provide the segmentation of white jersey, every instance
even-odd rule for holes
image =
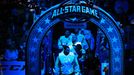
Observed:
[[[61,54],[60,52],[58,57],[57,58],[55,67],[57,72],[58,71],[59,73],[59,69],[61,70],[61,74],[68,74],[66,75],[71,74],[74,72],[79,72],[80,71],[79,66],[77,59],[77,57],[73,54],[75,53],[71,52],[67,55],[66,56],[62,50]],[[59,62],[61,64],[60,68],[59,68],[58,64],[59,66]]]

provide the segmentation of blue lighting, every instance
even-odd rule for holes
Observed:
[[[33,40],[33,42],[37,43],[38,42],[38,38],[34,37]]]
[[[93,23],[101,29],[104,33],[108,39],[108,40],[110,44],[110,50],[111,48],[110,52],[111,56],[110,59],[111,57],[110,65],[111,75],[123,75],[123,46],[120,33],[119,32],[119,28],[118,30],[117,25],[114,19],[105,11],[99,7],[94,5],[93,8],[94,9],[99,10],[99,16],[100,20],[99,20],[94,17],[88,19],[89,21]],[[26,74],[33,75],[39,75],[41,70],[40,69],[40,65],[39,67],[40,61],[40,57],[39,59],[41,41],[46,34],[52,26],[53,26],[57,23],[61,21],[63,21],[63,20],[57,17],[54,17],[56,18],[52,20],[52,12],[49,10],[53,10],[60,6],[58,5],[57,5],[52,8],[48,9],[38,20],[34,23],[29,35],[27,43],[27,64],[28,62],[27,66],[28,66],[27,70],[29,70]],[[74,18],[72,20],[74,21],[78,19]],[[79,14],[81,13],[77,13],[75,14]],[[32,65],[35,64],[36,61],[36,65]],[[30,57],[31,52],[32,54]],[[62,15],[64,15],[63,13]],[[89,13],[88,15],[90,15]],[[30,70],[28,69],[32,69]],[[115,54],[116,53],[118,54]]]
[[[47,18],[45,21],[46,24],[50,23],[50,20]]]
[[[39,33],[42,33],[43,29],[44,28],[39,27],[38,30]]]
[[[100,22],[101,23],[105,23],[105,20],[102,18]]]
[[[112,29],[114,28],[110,27],[106,29],[109,31],[107,32],[112,32],[114,30]]]

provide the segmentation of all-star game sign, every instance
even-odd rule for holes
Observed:
[[[27,66],[26,70],[26,74],[29,75],[41,75],[41,71],[40,64],[41,60],[40,51],[41,53],[40,49],[42,41],[47,32],[56,24],[60,22],[69,23],[66,25],[71,25],[71,24],[75,27],[76,24],[76,29],[80,23],[84,25],[85,24],[88,22],[91,22],[101,29],[104,33],[108,39],[108,40],[110,47],[110,75],[123,75],[123,45],[121,37],[120,31],[117,26],[117,24],[113,17],[104,10],[100,8],[101,7],[95,5],[91,5],[88,3],[82,3],[82,4],[78,2],[77,3],[73,3],[69,1],[68,1],[56,5],[52,7],[45,11],[45,13],[40,17],[39,18],[33,25],[30,31],[27,42],[27,57],[26,66]]]
[[[65,14],[77,13],[80,14],[80,13],[83,14],[91,15],[97,18],[99,18],[98,13],[98,11],[97,10],[87,6],[79,5],[68,5],[66,6],[60,7],[54,10],[53,9],[53,13],[52,18]]]

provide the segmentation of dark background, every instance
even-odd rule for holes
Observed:
[[[33,13],[37,13],[35,14],[39,15],[41,10],[46,10],[50,7],[54,5],[64,1],[65,0],[0,0],[0,55],[2,55],[3,54],[6,47],[6,40],[9,38],[13,38],[16,44],[17,49],[21,43],[26,40],[26,37],[28,33],[30,27],[33,23]],[[134,62],[134,8],[133,10],[134,4],[134,0],[90,0],[95,4],[98,6],[99,6],[105,10],[114,17],[115,20],[120,22],[123,25],[122,28],[124,31],[124,36],[125,34],[124,38],[123,36],[125,49],[124,52],[124,59],[125,59],[124,63],[125,75],[134,75],[134,70],[133,72],[134,64],[133,66]],[[31,9],[34,9],[34,11],[31,11]]]

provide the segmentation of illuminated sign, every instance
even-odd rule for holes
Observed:
[[[60,15],[72,13],[81,13],[91,15],[97,18],[99,18],[98,13],[99,12],[95,9],[91,8],[87,6],[73,5],[69,5],[71,6],[66,6],[60,7],[54,10],[53,9],[53,13],[52,18],[56,17]]]
[[[67,28],[73,29],[76,28],[86,28],[87,27],[87,23],[76,23],[64,22],[64,27]]]

